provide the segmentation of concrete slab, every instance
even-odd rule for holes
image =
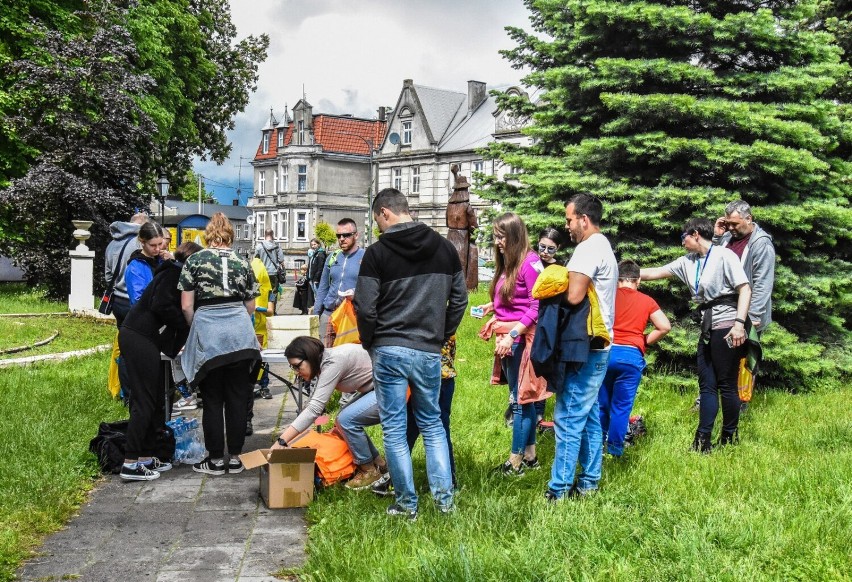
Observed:
[[[243,543],[251,537],[256,518],[254,512],[226,510],[224,511],[198,511],[191,516],[182,535],[180,544],[185,547]]]
[[[157,582],[233,582],[237,579],[234,574],[229,568],[225,570],[189,570],[167,571],[160,571],[156,579]],[[273,579],[273,582],[280,582],[280,580]]]
[[[244,542],[237,544],[221,544],[204,547],[195,547],[187,546],[177,548],[161,565],[161,571],[174,570],[227,570],[233,572],[234,579],[243,559],[246,546]]]

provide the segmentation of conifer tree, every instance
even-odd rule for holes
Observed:
[[[720,217],[727,202],[742,198],[752,205],[757,222],[774,236],[777,253],[774,317],[782,326],[804,338],[838,339],[849,325],[852,281],[851,256],[852,126],[832,96],[850,71],[832,35],[813,26],[819,3],[815,0],[681,0],[527,0],[533,32],[507,28],[517,47],[501,52],[514,66],[530,68],[524,82],[543,91],[535,104],[499,95],[500,104],[533,119],[527,132],[536,141],[531,149],[493,148],[492,153],[520,171],[521,188],[499,187],[484,193],[521,212],[533,225],[562,224],[563,203],[575,192],[590,191],[605,201],[604,230],[614,243],[619,258],[635,258],[645,265],[661,265],[682,254],[679,237],[684,221],[693,216]],[[685,292],[673,286],[672,293],[654,293],[681,317],[688,309]]]

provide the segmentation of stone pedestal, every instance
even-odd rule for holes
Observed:
[[[90,313],[93,309],[94,302],[93,295],[93,263],[95,252],[88,250],[78,250],[76,249],[69,252],[71,259],[71,291],[68,298],[68,303],[69,311],[74,312],[85,311]]]

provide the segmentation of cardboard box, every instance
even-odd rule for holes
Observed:
[[[298,448],[288,449],[261,449],[239,455],[241,461],[248,470],[260,467],[260,493],[267,507],[271,509],[307,506],[313,498],[314,488],[314,465],[316,453],[315,449]]]

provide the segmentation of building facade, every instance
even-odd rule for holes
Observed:
[[[251,237],[256,241],[263,240],[266,229],[271,229],[284,254],[288,268],[296,268],[305,262],[310,241],[319,222],[326,222],[334,228],[339,220],[346,217],[354,219],[359,224],[359,231],[364,231],[370,196],[375,187],[374,166],[374,151],[384,139],[387,123],[383,118],[371,120],[344,115],[313,114],[311,105],[303,99],[292,109],[292,118],[286,110],[280,123],[272,113],[262,132],[261,141],[252,163],[254,170],[253,194],[249,200]]]

